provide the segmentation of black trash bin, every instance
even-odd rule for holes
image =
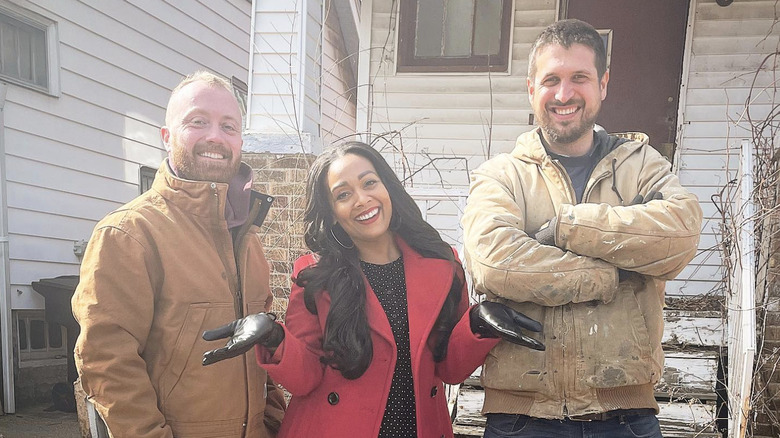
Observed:
[[[73,316],[71,306],[71,299],[79,282],[79,275],[66,275],[52,278],[46,278],[32,282],[32,288],[45,298],[45,318],[48,323],[58,323],[65,327],[67,331],[67,369],[68,383],[72,386],[78,376],[73,353],[76,341],[80,331],[80,327]]]

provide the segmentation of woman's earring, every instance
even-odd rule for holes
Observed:
[[[353,245],[348,246],[343,244],[336,236],[333,230],[333,227],[331,227],[330,232],[333,237],[339,245],[346,249],[350,249],[354,248],[354,243],[351,244]]]

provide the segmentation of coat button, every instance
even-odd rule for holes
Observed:
[[[332,392],[328,394],[327,399],[329,404],[331,405],[335,405],[339,403],[339,396],[337,392]]]
[[[433,386],[430,393],[431,395],[431,397],[435,397],[437,395],[438,391],[438,387],[437,386]]]

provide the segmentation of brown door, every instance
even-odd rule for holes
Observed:
[[[600,31],[612,30],[609,60],[610,78],[606,98],[597,122],[609,132],[640,131],[649,135],[651,144],[672,160],[677,124],[677,115],[682,73],[682,65],[689,0],[565,0],[564,12],[568,18],[578,18],[591,24]]]

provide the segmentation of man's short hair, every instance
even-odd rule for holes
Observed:
[[[568,49],[574,44],[582,44],[592,49],[595,55],[595,66],[600,80],[606,71],[606,52],[602,38],[596,29],[586,22],[576,19],[567,19],[553,23],[540,33],[534,42],[530,51],[529,57],[528,78],[534,78],[536,71],[536,54],[544,47],[551,44],[556,44]]]
[[[211,87],[219,87],[223,88],[232,94],[234,94],[234,90],[232,84],[224,78],[207,71],[200,70],[188,75],[184,78],[181,81],[172,91],[166,109],[166,125],[170,125],[171,121],[168,118],[168,108],[170,107],[170,103],[174,96],[184,87],[194,82],[204,82]]]

